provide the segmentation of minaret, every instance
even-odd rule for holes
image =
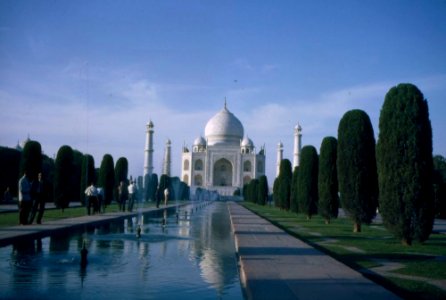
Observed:
[[[148,121],[150,122],[146,124],[146,140],[144,154],[144,180],[146,177],[146,175],[151,175],[153,172],[153,154],[154,150],[153,147],[153,143],[154,125],[152,121]]]
[[[279,142],[277,148],[277,162],[276,177],[278,177],[280,172],[280,164],[283,158],[283,146],[282,142]]]
[[[299,123],[295,126],[294,131],[294,142],[293,161],[293,171],[294,169],[294,168],[300,165],[300,155],[302,144],[301,145],[302,133],[302,128]]]
[[[164,157],[163,164],[163,169],[162,174],[169,176],[171,175],[171,142],[169,138],[166,142]]]

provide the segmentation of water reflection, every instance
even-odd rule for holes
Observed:
[[[163,210],[151,215],[140,215],[117,222],[94,227],[90,227],[74,232],[60,234],[38,240],[23,241],[12,246],[0,248],[0,298],[5,299],[48,298],[46,297],[69,299],[89,298],[100,299],[123,297],[130,299],[170,299],[174,298],[213,299],[217,298],[242,299],[234,247],[226,204],[216,203],[202,208],[187,206],[177,211]],[[85,242],[88,253],[88,264],[83,268],[80,264],[80,252]],[[141,227],[141,237],[136,236],[137,229]]]

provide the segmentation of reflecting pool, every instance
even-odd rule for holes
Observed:
[[[189,205],[176,210],[158,212],[125,219],[120,221],[68,232],[36,240],[23,241],[0,249],[0,299],[186,299],[243,299],[228,211],[225,202],[215,202],[209,205]],[[80,252],[84,243],[88,253],[88,264],[84,269],[80,263],[81,259]],[[142,229],[138,238],[138,227]]]

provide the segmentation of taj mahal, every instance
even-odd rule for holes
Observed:
[[[265,174],[266,155],[264,145],[257,151],[253,141],[246,135],[242,122],[227,108],[226,100],[222,109],[210,118],[205,127],[204,136],[199,136],[195,139],[191,149],[183,145],[181,156],[181,175],[180,179],[190,187],[191,195],[194,195],[198,188],[215,191],[222,196],[232,196],[235,190],[240,189],[252,179],[256,179]],[[146,127],[146,139],[144,155],[144,178],[153,172],[153,144],[154,124],[150,120]],[[301,146],[302,127],[298,124],[294,130],[294,142],[293,167],[298,166]],[[171,141],[167,139],[164,155],[162,173],[170,176]],[[280,141],[277,150],[277,176],[281,159],[282,160],[283,146]]]

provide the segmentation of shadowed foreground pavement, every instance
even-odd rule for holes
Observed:
[[[248,299],[328,299],[332,300],[339,299],[399,299],[396,295],[379,285],[364,277],[359,273],[296,238],[291,236],[275,226],[236,203],[228,203],[237,252],[239,258],[241,279]]]

